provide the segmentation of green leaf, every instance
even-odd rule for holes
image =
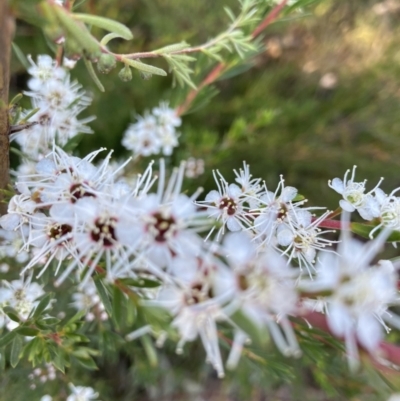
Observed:
[[[129,28],[122,24],[116,21],[106,18],[92,15],[88,14],[74,13],[73,17],[78,19],[83,22],[90,25],[96,26],[103,29],[113,33],[117,34],[121,37],[127,40],[133,39],[133,36]]]
[[[14,330],[19,334],[25,336],[30,336],[28,337],[36,336],[40,332],[38,329],[29,327],[20,326]]]
[[[12,344],[10,358],[10,364],[14,369],[17,365],[20,359],[21,352],[23,347],[23,341],[22,337],[17,335],[18,336],[15,336]]]
[[[68,142],[61,148],[67,153],[72,153],[78,146],[86,134],[78,134],[68,140]]]
[[[89,57],[89,58],[93,58],[97,57],[101,54],[100,45],[96,40],[90,33],[86,27],[77,20],[72,17],[72,15],[63,8],[55,4],[51,4],[51,8],[53,12],[57,17],[62,26],[63,26],[69,35],[75,39],[77,43],[81,45]]]
[[[141,337],[141,341],[145,351],[147,357],[149,361],[150,366],[155,367],[158,365],[158,359],[156,350],[153,343],[151,339],[148,335],[145,335]]]
[[[92,357],[86,358],[84,358],[75,356],[76,359],[80,365],[89,370],[97,370],[98,368],[95,362]]]
[[[125,299],[123,294],[121,290],[116,286],[115,285],[113,289],[112,308],[112,315],[113,319],[120,328],[123,322],[123,311],[124,301]]]
[[[189,47],[190,45],[184,41],[179,43],[166,46],[159,49],[153,51],[153,53],[161,54],[164,53],[171,53],[185,49]]]
[[[4,350],[0,350],[0,371],[4,370],[6,365],[6,358]]]
[[[15,96],[14,97],[9,103],[10,106],[17,104],[23,97],[23,94],[20,93]]]
[[[30,66],[31,66],[28,60],[25,55],[19,47],[19,46],[12,42],[12,48],[15,55],[20,62],[27,71]]]
[[[350,225],[350,228],[352,232],[365,238],[366,238],[370,239],[370,232],[377,226],[375,225],[359,223],[352,222]],[[390,235],[386,241],[389,242],[396,242],[400,241],[400,231],[393,231]],[[379,229],[375,231],[374,236],[375,238],[381,231],[381,229]]]
[[[105,92],[105,89],[101,82],[97,76],[92,64],[88,59],[84,58],[84,62],[89,74],[101,92]]]
[[[7,306],[3,308],[4,313],[12,320],[15,322],[19,323],[20,321],[20,319],[18,315],[18,312],[14,309],[11,307]]]
[[[125,63],[138,70],[152,74],[156,75],[165,76],[168,74],[162,69],[143,63],[139,61],[126,58],[122,58],[121,61]]]
[[[259,327],[252,321],[240,310],[231,315],[231,320],[239,326],[242,330],[248,334],[253,341],[260,345],[265,344],[267,339],[269,338],[267,334],[267,330],[263,330]]]
[[[103,46],[105,46],[113,39],[122,37],[118,34],[114,33],[110,33],[106,35],[101,39],[100,44]]]
[[[107,313],[108,313],[109,316],[112,316],[112,307],[106,288],[101,280],[94,280],[98,293]]]
[[[39,317],[48,306],[49,306],[53,296],[53,293],[48,293],[43,297],[33,312],[32,317],[33,318],[35,319]]]
[[[17,334],[15,330],[8,333],[1,337],[0,338],[0,348],[5,346],[7,345],[13,340],[16,335]]]
[[[45,316],[38,321],[39,323],[44,325],[53,326],[59,323],[61,320],[57,318],[50,316]]]
[[[64,374],[65,374],[65,361],[63,357],[61,352],[57,352],[53,358],[52,362],[55,367]]]
[[[86,311],[82,310],[80,311],[79,311],[74,315],[65,323],[65,327],[67,327],[73,324],[78,321],[84,316],[86,315]]]
[[[32,110],[26,115],[24,117],[20,122],[20,123],[24,123],[26,122],[41,109],[39,108],[35,108]]]
[[[145,278],[140,278],[136,279],[130,278],[124,278],[119,280],[120,282],[125,284],[125,285],[142,288],[155,288],[160,286],[162,284],[159,281]]]

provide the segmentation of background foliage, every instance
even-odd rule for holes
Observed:
[[[284,174],[287,183],[301,189],[312,205],[325,205],[333,209],[338,203],[337,195],[326,185],[328,179],[341,175],[355,163],[364,176],[368,176],[372,187],[381,176],[385,176],[384,189],[394,188],[400,185],[398,173],[400,142],[399,96],[400,52],[398,44],[400,8],[395,2],[358,1],[351,2],[323,0],[303,8],[301,13],[291,13],[268,28],[263,39],[264,52],[256,57],[251,68],[232,79],[220,79],[215,86],[219,93],[204,107],[184,117],[180,140],[182,145],[170,162],[191,156],[204,159],[207,172],[189,184],[195,187],[213,188],[211,170],[216,167],[228,176],[246,160],[251,166],[253,175],[263,177],[273,188],[280,174]],[[172,349],[157,350],[157,362],[151,359],[139,341],[130,345],[133,349],[119,349],[117,340],[104,338],[101,346],[103,353],[97,359],[100,369],[84,379],[101,392],[104,400],[224,400],[245,400],[301,399],[314,400],[376,400],[376,388],[388,392],[388,387],[379,375],[367,369],[349,381],[346,364],[329,345],[324,345],[323,358],[316,364],[311,348],[301,361],[287,361],[270,347],[266,366],[244,359],[237,370],[222,381],[214,377],[210,368],[204,365],[201,347],[195,344],[190,345],[183,356],[175,356]],[[236,1],[202,2],[151,0],[105,0],[100,2],[89,0],[82,7],[82,11],[115,19],[132,28],[135,38],[133,42],[116,41],[115,49],[120,53],[153,49],[182,40],[195,45],[218,33],[227,21],[221,5],[237,8]],[[101,146],[114,149],[118,157],[128,156],[121,144],[122,134],[135,115],[155,106],[162,100],[167,100],[176,107],[182,98],[171,85],[171,78],[155,77],[143,81],[137,72],[130,83],[119,81],[116,73],[101,77],[106,89],[105,94],[99,94],[82,64],[78,64],[72,75],[94,93],[94,101],[86,114],[98,116],[91,126],[96,134],[84,137],[78,150],[82,155]],[[32,26],[20,22],[14,40],[25,54],[41,54],[49,52],[42,33]],[[0,376],[0,401],[23,401],[23,396],[10,373]],[[11,97],[26,88],[27,74],[16,57],[12,64]],[[40,389],[33,390],[32,399],[39,399]],[[163,60],[155,60],[154,65],[163,66]],[[83,376],[77,366],[75,374],[78,378]]]

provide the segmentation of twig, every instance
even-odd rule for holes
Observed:
[[[188,94],[184,102],[178,107],[177,112],[178,116],[182,115],[185,111],[187,111],[191,104],[194,100],[199,92],[206,86],[216,81],[222,74],[225,68],[225,64],[221,62],[216,66],[214,68],[198,86],[196,90],[191,90]],[[283,1],[271,10],[271,11],[264,19],[255,29],[251,35],[254,39],[261,34],[266,28],[268,26],[277,19],[280,13],[285,6],[288,0],[283,0]]]

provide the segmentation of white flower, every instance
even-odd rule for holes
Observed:
[[[32,310],[37,304],[37,299],[44,294],[42,286],[35,282],[31,282],[32,276],[27,277],[29,278],[22,278],[18,280],[14,280],[10,282],[3,280],[0,289],[0,307],[9,306],[13,308],[18,313],[19,317],[23,320],[27,319],[28,316]],[[14,329],[19,324],[13,321],[8,321],[6,326],[10,329]]]
[[[322,235],[333,232],[335,230],[322,230],[317,226],[330,214],[329,210],[319,217],[314,219],[309,211],[305,210],[293,210],[292,219],[289,219],[287,225],[280,225],[277,229],[277,242],[281,247],[285,247],[283,251],[278,248],[284,255],[288,256],[289,263],[293,259],[297,259],[301,270],[304,266],[310,274],[314,269],[317,251],[327,251],[326,248],[336,242],[322,237]]]
[[[178,146],[178,134],[174,128],[181,124],[181,120],[176,114],[175,110],[168,108],[167,103],[161,103],[159,107],[153,109],[152,114],[147,113],[143,116],[137,116],[138,121],[134,124],[130,124],[123,137],[122,143],[128,150],[132,150],[135,155],[148,156],[154,154],[158,154],[162,151],[164,155],[168,156],[172,154],[174,148]]]
[[[218,294],[222,291],[226,292],[226,288],[231,288],[235,291],[228,293],[231,297],[231,304],[225,310],[235,311],[239,308],[257,327],[267,327],[276,345],[284,355],[300,356],[300,350],[291,325],[288,316],[296,313],[298,297],[296,291],[293,272],[282,257],[273,250],[268,248],[265,252],[257,254],[255,245],[250,238],[242,233],[230,233],[224,240],[224,248],[228,260],[235,270],[230,273],[226,272],[216,283],[216,293]]]
[[[143,195],[126,203],[127,217],[118,221],[116,225],[116,234],[120,241],[129,248],[143,262],[149,261],[157,270],[169,266],[175,257],[190,256],[197,255],[201,250],[203,241],[197,233],[208,227],[208,223],[205,219],[205,213],[198,210],[193,201],[197,197],[198,191],[190,198],[180,193],[184,172],[184,163],[179,169],[174,171],[165,190],[164,188],[165,172],[164,160],[160,161],[160,174],[157,194],[149,194]],[[117,264],[117,268],[123,264]]]
[[[177,328],[180,338],[177,347],[177,353],[182,353],[185,343],[194,341],[199,335],[207,355],[207,359],[218,373],[220,377],[224,377],[224,371],[219,346],[217,327],[217,322],[226,320],[226,316],[221,306],[224,296],[212,298],[212,283],[215,275],[211,275],[205,276],[197,275],[198,280],[180,285],[175,285],[171,284],[163,286],[156,300],[148,303],[150,304],[165,308],[173,315],[172,327]]]
[[[283,177],[281,175],[280,181],[275,192],[268,191],[268,190],[264,183],[264,191],[259,195],[258,200],[259,206],[252,211],[256,217],[252,229],[255,234],[254,238],[260,247],[265,246],[275,245],[276,239],[276,234],[278,227],[282,226],[286,227],[290,227],[289,222],[293,217],[294,211],[299,209],[307,200],[294,201],[298,192],[296,188],[289,186],[285,186]]]
[[[351,212],[357,210],[365,220],[371,220],[375,217],[379,216],[378,204],[372,194],[379,186],[383,179],[380,180],[373,190],[365,194],[364,195],[366,180],[362,182],[354,182],[355,176],[356,166],[354,166],[352,172],[351,179],[347,179],[350,170],[346,171],[343,182],[340,178],[335,178],[331,181],[328,182],[328,185],[337,192],[342,195],[344,199],[339,202],[341,207],[344,211]]]
[[[93,388],[89,387],[78,386],[74,386],[71,382],[69,386],[72,392],[73,393],[68,396],[66,401],[87,401],[96,400],[98,401],[98,393],[95,392]]]
[[[370,264],[380,250],[390,232],[387,228],[381,232],[377,238],[364,244],[350,237],[349,233],[343,229],[337,253],[325,253],[320,257],[316,266],[317,274],[313,281],[300,283],[300,287],[312,292],[327,292],[331,294],[325,297],[328,324],[333,334],[344,338],[350,366],[354,369],[358,364],[358,358],[357,341],[371,353],[375,352],[382,337],[382,326],[386,328],[385,321],[397,325],[396,320],[388,311],[388,307],[398,302],[397,291],[397,279],[392,263],[383,260],[376,265]],[[343,221],[346,222],[346,216]]]
[[[176,110],[169,108],[167,102],[161,102],[159,106],[160,107],[157,107],[153,108],[152,112],[154,116],[156,116],[160,125],[165,126],[177,127],[181,125],[181,118],[177,115]]]
[[[234,172],[236,177],[235,180],[241,187],[241,190],[244,197],[246,197],[246,200],[253,209],[259,206],[259,202],[258,197],[262,189],[261,182],[261,178],[252,178],[249,165],[243,162],[243,169],[239,169],[238,173],[235,169]]]
[[[217,222],[221,221],[221,226],[218,231],[217,238],[218,240],[225,231],[225,227],[227,227],[229,231],[238,231],[247,228],[250,224],[249,213],[248,211],[249,207],[244,206],[245,200],[242,196],[242,191],[240,187],[235,184],[229,184],[219,172],[220,171],[213,171],[214,179],[219,190],[213,190],[208,193],[204,201],[196,202],[203,207],[206,207],[209,211],[209,217],[214,218]],[[215,227],[211,231],[209,235],[214,231]]]

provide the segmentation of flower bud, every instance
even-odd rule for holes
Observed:
[[[102,53],[97,63],[97,68],[100,73],[104,74],[108,74],[111,70],[115,68],[116,64],[116,60],[115,57],[110,54],[108,54]]]
[[[128,65],[124,65],[126,66],[118,73],[119,77],[122,81],[127,82],[131,80],[132,78],[132,73],[130,68]]]

